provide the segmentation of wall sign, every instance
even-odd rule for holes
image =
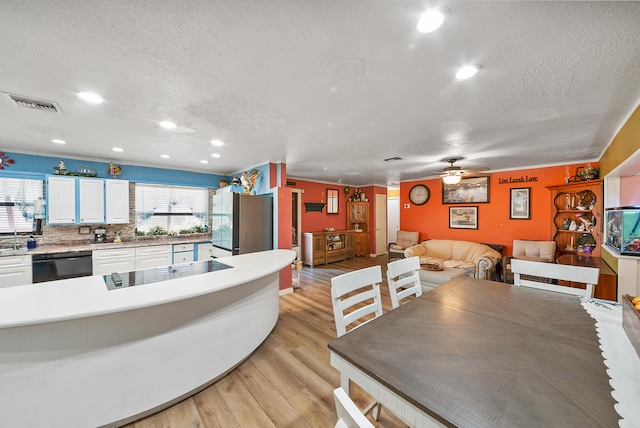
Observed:
[[[536,182],[538,181],[538,177],[521,176],[519,177],[499,178],[498,184],[506,184],[519,183],[532,182]]]

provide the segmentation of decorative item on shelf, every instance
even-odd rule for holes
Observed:
[[[569,229],[570,230],[574,231],[577,230],[578,227],[576,222],[572,220],[570,224]]]
[[[60,164],[56,167],[53,167],[54,170],[56,175],[67,175],[70,173],[69,172],[65,165],[64,160],[60,160],[59,163]]]
[[[562,230],[569,230],[571,222],[572,221],[568,218],[565,218],[563,221],[562,226]]]
[[[76,168],[75,173],[71,174],[72,175],[86,177],[97,177],[98,175],[97,170],[87,165],[86,165]]]
[[[324,231],[327,232],[331,232],[335,231],[335,228],[333,227],[328,227],[324,228]]]
[[[599,173],[599,169],[597,168],[593,168],[590,163],[587,163],[578,173],[579,177],[584,181],[592,180],[598,178]]]
[[[10,166],[11,165],[15,163],[13,162],[16,162],[3,152],[0,152],[0,170]]]
[[[236,176],[238,175],[234,175],[234,176],[231,182],[231,185],[237,186],[241,186],[242,185],[241,180]]]
[[[122,169],[121,171],[121,167],[110,162],[108,169],[108,175],[115,176],[113,177],[121,175]]]
[[[230,184],[228,179],[226,177],[223,177],[219,180],[218,187],[221,188],[228,186]]]
[[[353,194],[349,200],[353,202],[362,200],[361,199],[361,192],[359,189],[355,189]]]
[[[246,171],[242,172],[240,179],[243,189],[245,193],[251,193],[256,184],[257,180],[260,176],[258,169],[252,169],[248,174]]]
[[[350,191],[350,187],[349,186],[345,186],[343,190],[345,195],[348,195]]]

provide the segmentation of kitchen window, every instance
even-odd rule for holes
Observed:
[[[204,188],[183,187],[142,184],[135,184],[135,193],[136,235],[155,235],[197,233],[203,233],[207,231],[208,211],[208,189]]]
[[[8,236],[12,235],[16,232],[19,234],[32,234],[35,229],[34,211],[37,205],[44,211],[44,181],[42,180],[7,178],[0,178],[0,236]],[[39,213],[44,217],[43,211]]]

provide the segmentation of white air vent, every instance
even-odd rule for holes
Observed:
[[[56,103],[48,101],[40,100],[29,98],[22,96],[13,94],[5,93],[17,106],[43,111],[57,113],[62,113],[62,112]]]

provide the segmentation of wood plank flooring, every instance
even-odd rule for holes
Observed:
[[[330,279],[343,273],[379,264],[386,273],[386,255],[375,258],[362,257],[312,268],[305,266],[300,273],[301,290],[280,298],[280,316],[275,328],[263,343],[250,357],[228,375],[199,393],[161,412],[129,424],[127,428],[242,427],[333,427],[336,419],[332,390],[340,385],[339,372],[330,365],[327,345],[336,335],[330,295]],[[402,427],[407,426],[383,408],[378,423],[369,417],[374,425],[381,428]],[[373,400],[352,382],[350,395],[359,407],[363,408]],[[381,288],[384,312],[392,310],[385,276]]]

